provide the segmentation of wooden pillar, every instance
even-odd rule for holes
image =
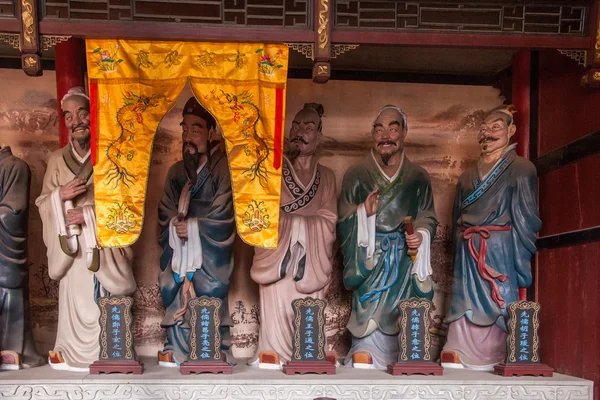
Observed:
[[[530,100],[531,92],[530,88],[531,60],[531,52],[528,50],[522,50],[515,54],[512,61],[512,103],[517,107],[517,113],[514,117],[514,122],[517,127],[515,140],[517,143],[517,152],[521,157],[529,158],[530,150]]]
[[[71,87],[79,86],[86,87],[85,76],[85,70],[86,66],[85,59],[85,43],[83,39],[77,38],[70,38],[69,40],[56,44],[55,49],[55,62],[58,108],[59,115],[62,115],[61,100]],[[69,138],[69,134],[63,118],[59,118],[59,140],[61,148],[68,143]]]
[[[528,50],[522,50],[515,54],[512,61],[512,104],[517,108],[517,112],[514,116],[514,123],[516,126],[516,134],[513,140],[517,142],[517,154],[525,158],[529,158],[530,132],[530,95],[531,52]],[[527,288],[519,288],[519,300],[527,300]]]

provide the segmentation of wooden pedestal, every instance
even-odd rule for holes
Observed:
[[[512,364],[503,363],[494,367],[494,372],[495,374],[507,377],[516,376],[527,376],[525,375],[535,376],[552,377],[554,369],[548,366],[549,365],[534,363]]]
[[[122,373],[126,374],[131,373],[135,375],[142,374],[143,366],[139,361],[105,361],[97,360],[89,367],[90,374],[111,373]]]
[[[443,368],[438,363],[432,362],[396,362],[396,363],[389,365],[387,371],[390,374],[394,376],[419,374],[441,376],[443,375]]]
[[[283,365],[283,371],[286,375],[303,374],[311,373],[332,375],[336,375],[336,366],[328,361],[289,361]]]
[[[181,364],[180,369],[180,373],[183,375],[190,375],[191,373],[198,374],[202,373],[225,374],[232,374],[232,366],[226,362],[192,362],[188,361]]]

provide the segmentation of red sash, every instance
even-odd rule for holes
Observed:
[[[469,251],[473,258],[477,263],[477,268],[480,276],[490,284],[492,299],[499,307],[504,308],[505,302],[501,295],[498,287],[495,281],[496,279],[502,282],[508,281],[508,277],[499,273],[486,264],[487,244],[487,240],[490,236],[490,232],[499,231],[508,231],[512,228],[509,226],[474,226],[469,228],[463,227],[460,228],[464,232],[463,236],[468,242]],[[475,235],[480,235],[479,253],[475,248],[474,239]]]

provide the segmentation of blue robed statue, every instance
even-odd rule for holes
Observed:
[[[506,357],[507,321],[507,305],[519,300],[519,288],[527,288],[532,284],[531,259],[536,250],[536,235],[541,226],[537,205],[537,176],[535,167],[529,160],[516,155],[516,144],[509,145],[510,138],[517,131],[513,121],[513,107],[502,107],[489,113],[482,124],[478,137],[481,153],[478,163],[464,172],[458,182],[453,214],[454,275],[453,279],[451,305],[446,321],[449,325],[447,340],[441,355],[442,365],[446,368],[467,368],[481,370],[493,370],[494,365],[503,362]]]
[[[379,112],[372,127],[373,148],[361,162],[351,167],[344,176],[338,210],[339,214],[338,230],[344,261],[344,286],[352,292],[352,311],[347,327],[353,336],[352,346],[345,363],[357,368],[374,368],[383,369],[398,360],[399,301],[413,297],[433,298],[433,290],[431,280],[430,245],[433,240],[438,222],[435,213],[430,177],[426,171],[409,160],[404,153],[403,145],[407,132],[407,116],[396,106],[385,106]],[[414,233],[407,232],[404,221],[405,217],[412,217]],[[414,261],[408,253],[409,249],[418,251]]]
[[[163,250],[160,262],[161,270],[159,278],[160,291],[166,310],[161,326],[166,329],[166,339],[163,351],[158,351],[159,364],[165,366],[177,366],[186,361],[189,352],[190,316],[187,307],[189,301],[196,297],[205,296],[221,299],[220,319],[221,349],[227,362],[235,364],[230,347],[230,327],[232,323],[229,312],[227,297],[233,268],[232,251],[235,234],[235,226],[231,184],[226,155],[220,144],[216,145],[210,139],[216,128],[216,122],[212,115],[193,97],[186,102],[182,115],[183,160],[174,164],[168,172],[162,198],[159,205],[160,243]]]

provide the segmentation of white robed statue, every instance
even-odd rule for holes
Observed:
[[[101,297],[109,295],[130,295],[137,289],[132,270],[133,251],[129,248],[100,248],[97,243],[92,168],[90,161],[90,134],[89,99],[81,88],[72,88],[62,99],[61,104],[66,125],[69,131],[70,140],[68,145],[50,154],[41,194],[36,201],[43,224],[43,238],[47,249],[49,277],[60,281],[58,329],[54,350],[49,353],[49,363],[54,369],[87,371],[90,364],[97,360],[99,354],[100,312],[96,302]]]

